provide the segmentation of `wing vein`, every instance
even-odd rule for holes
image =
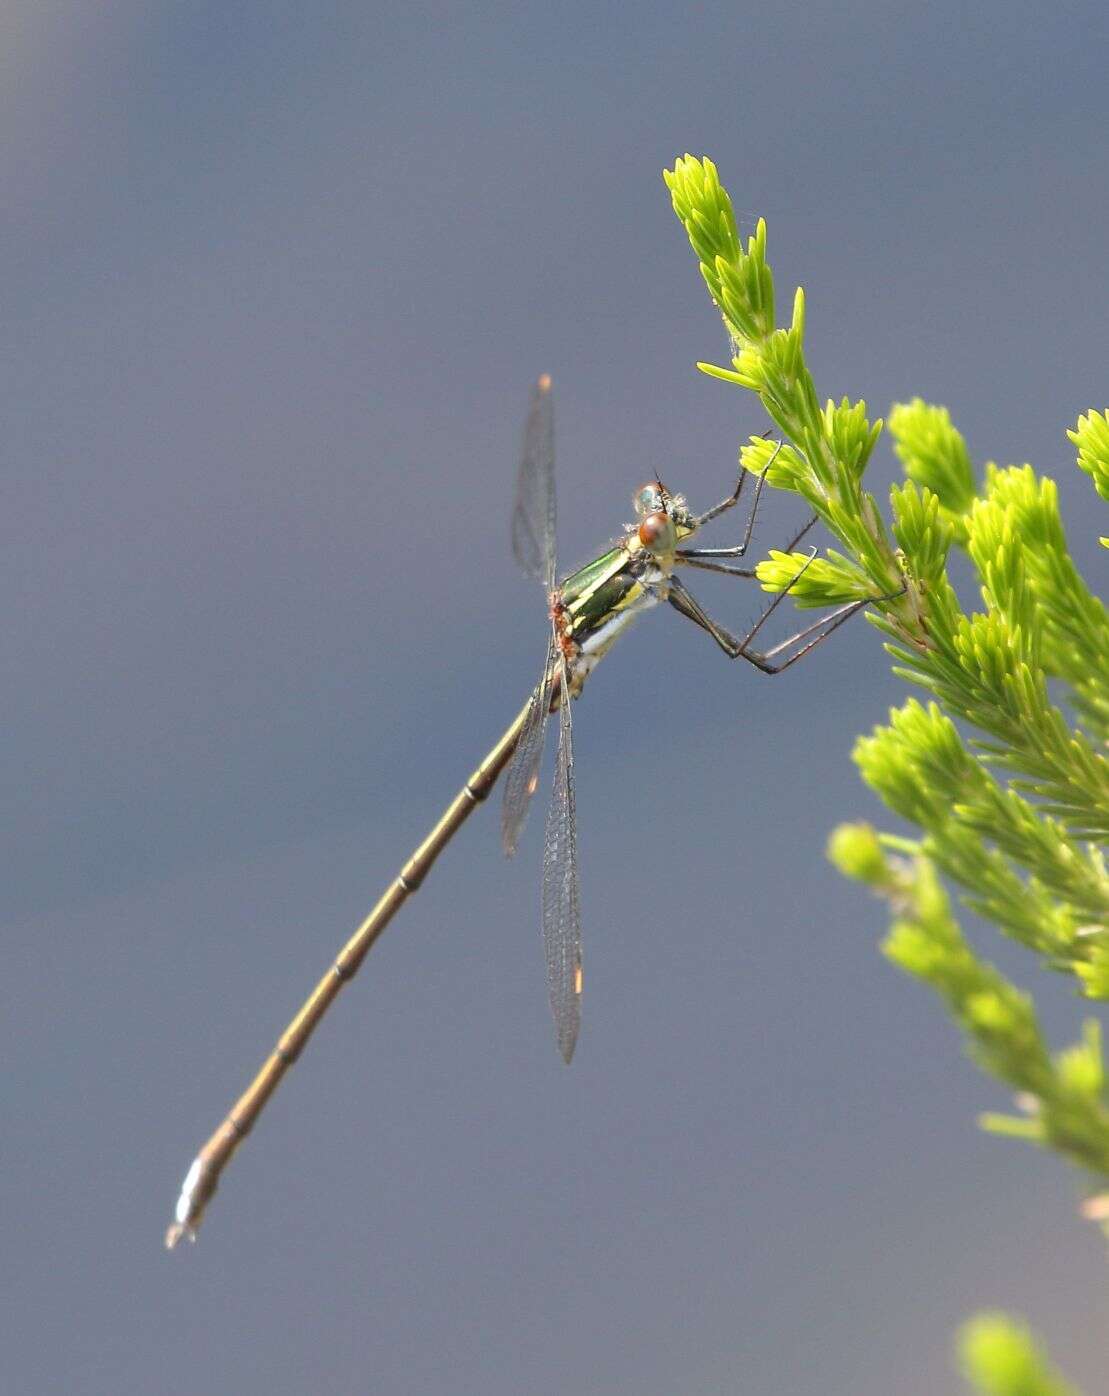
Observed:
[[[545,731],[558,669],[555,660],[556,645],[553,627],[548,642],[544,669],[532,694],[520,737],[506,776],[502,806],[502,845],[507,856],[514,855],[537,785],[544,746]]]
[[[553,412],[549,378],[543,376],[533,389],[526,426],[512,518],[512,543],[516,560],[526,574],[543,582],[549,591],[555,584],[555,554],[556,510],[554,476]]]
[[[571,1060],[579,1033],[582,974],[580,896],[577,856],[576,809],[568,667],[563,656],[560,668],[562,699],[559,712],[560,728],[554,787],[546,824],[542,894],[542,924],[549,994],[559,1049],[567,1065]]]

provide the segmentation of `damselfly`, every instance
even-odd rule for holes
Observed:
[[[559,735],[553,791],[546,822],[542,876],[541,919],[550,1000],[559,1050],[568,1064],[578,1038],[583,977],[570,698],[578,697],[591,670],[635,617],[664,601],[705,630],[729,658],[743,658],[766,674],[782,673],[868,602],[852,601],[762,653],[753,647],[755,637],[812,560],[815,550],[740,639],[713,620],[676,575],[676,568],[689,567],[751,579],[756,572],[739,564],[747,550],[769,463],[759,473],[743,540],[734,547],[697,549],[686,546],[704,525],[738,504],[748,473],[742,469],[733,492],[703,514],[696,514],[656,476],[632,497],[636,519],[599,557],[557,582],[553,422],[550,378],[542,376],[532,392],[512,520],[513,549],[521,568],[544,585],[550,623],[545,660],[539,681],[523,707],[404,866],[293,1019],[253,1081],[194,1160],[186,1176],[165,1244],[171,1248],[184,1236],[192,1240],[226,1165],[345,982],[352,978],[380,933],[425,877],[440,853],[511,760],[504,791],[502,835],[505,852],[513,854],[538,780],[547,718],[558,711]],[[814,516],[785,547],[790,552],[816,520]]]

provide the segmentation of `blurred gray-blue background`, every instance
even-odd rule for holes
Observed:
[[[514,572],[506,527],[528,384],[546,370],[556,385],[562,560],[580,563],[630,516],[629,492],[655,469],[704,507],[731,486],[738,440],[768,425],[753,398],[694,371],[727,348],[659,174],[683,150],[712,155],[743,219],[767,218],[782,317],[798,282],[807,288],[810,357],[821,395],[865,396],[875,416],[914,393],[948,405],[978,461],[1031,462],[1060,479],[1071,538],[1096,586],[1105,520],[1063,434],[1081,411],[1107,402],[1107,13],[1101,4],[422,5],[15,1],[6,7],[0,118],[4,613],[3,1310],[5,1390],[21,1392],[578,1393],[923,1396],[960,1388],[949,1359],[953,1327],[982,1304],[1024,1312],[1090,1394],[1104,1390],[1108,1311],[1103,1240],[1076,1217],[1077,1186],[1055,1159],[977,1133],[975,1111],[1009,1103],[968,1065],[936,1004],[876,954],[885,913],[824,863],[826,832],[841,817],[883,817],[854,775],[849,744],[905,695],[863,621],[779,681],[725,661],[704,635],[666,610],[646,620],[598,671],[576,713],[586,946],[585,1029],[570,1071],[553,1047],[538,934],[539,818],[512,865],[500,858],[495,809],[480,811],[376,949],[226,1175],[197,1246],[167,1256],[160,1243],[184,1169],[341,943],[522,700],[542,661],[543,598]],[[1043,997],[1056,1044],[1076,1036],[1082,1009],[1036,965],[979,941]],[[696,590],[726,624],[751,618],[760,594],[710,577]],[[799,512],[780,498],[766,511],[760,547],[780,545]],[[884,442],[871,469],[881,498],[898,471]]]

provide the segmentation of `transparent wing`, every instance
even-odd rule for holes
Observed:
[[[554,481],[553,413],[550,377],[543,374],[532,391],[512,518],[512,540],[515,557],[526,574],[543,582],[549,591],[555,584],[555,551],[556,511]]]
[[[548,714],[558,669],[555,663],[556,643],[552,626],[547,650],[544,671],[531,697],[521,734],[506,776],[502,806],[502,841],[505,853],[510,857],[514,854],[538,781]]]
[[[567,668],[564,658],[561,665],[562,699],[559,712],[560,728],[555,780],[546,826],[542,891],[542,922],[549,994],[559,1050],[568,1065],[572,1057],[579,1031],[582,982],[581,934],[571,716]]]

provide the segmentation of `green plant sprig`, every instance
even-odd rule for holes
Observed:
[[[1109,837],[1109,765],[1082,732],[1073,732],[1047,695],[1048,674],[1071,679],[1082,714],[1106,719],[1101,673],[1109,662],[1109,646],[1098,646],[1106,622],[1103,608],[1061,561],[1066,548],[1052,491],[1036,491],[1032,472],[996,472],[988,479],[986,499],[977,498],[969,455],[945,412],[918,402],[895,409],[892,424],[910,480],[892,495],[894,548],[873,496],[861,489],[861,477],[883,427],[867,420],[865,403],[828,402],[822,410],[804,355],[805,301],[798,288],[789,329],[774,327],[775,294],[764,219],[742,248],[730,199],[712,162],[687,155],[663,174],[676,212],[685,227],[711,297],[719,309],[734,350],[731,370],[702,362],[702,371],[755,392],[788,439],[768,475],[768,483],[800,493],[847,550],[848,556],[834,554],[794,583],[800,605],[815,606],[857,598],[869,584],[875,603],[874,621],[888,636],[901,674],[928,689],[952,712],[993,739],[981,748],[995,763],[1013,772],[1052,816],[1081,838]],[[958,538],[982,569],[986,614],[966,616],[944,576],[947,552]],[[764,589],[780,592],[795,577],[801,558],[778,553],[758,565]],[[1044,556],[1028,576],[1016,530],[1033,521],[1044,539]],[[765,469],[774,446],[753,438],[740,454],[750,470]],[[1086,425],[1087,457],[1101,463],[1104,431]],[[1085,620],[1075,625],[1071,611],[1080,604]],[[1095,655],[1095,676],[1082,668]],[[1042,595],[1050,590],[1055,604],[1045,606]]]
[[[868,421],[865,402],[820,403],[804,354],[805,298],[797,289],[789,328],[777,328],[765,221],[741,244],[730,200],[711,161],[685,156],[663,175],[733,349],[730,368],[701,362],[703,372],[756,393],[785,438],[780,446],[753,435],[739,452],[743,466],[805,499],[843,548],[819,557],[773,551],[755,569],[765,591],[791,593],[798,607],[814,607],[870,598],[869,620],[885,634],[896,673],[930,693],[927,706],[912,698],[854,747],[860,774],[891,811],[921,831],[918,839],[878,834],[867,825],[841,825],[828,846],[833,862],[888,901],[893,920],[882,950],[893,963],[930,986],[944,1002],[978,1064],[1015,1093],[1019,1114],[985,1113],[979,1121],[986,1130],[1050,1147],[1087,1175],[1092,1189],[1082,1211],[1109,1229],[1109,1094],[1097,1022],[1087,1021],[1079,1043],[1053,1056],[1046,1044],[1031,997],[978,955],[962,934],[938,874],[952,880],[966,905],[1072,981],[1089,998],[1109,999],[1109,878],[1099,844],[1109,833],[1109,617],[1072,562],[1058,512],[1057,488],[1030,468],[986,466],[980,482],[965,443],[946,410],[918,399],[892,407],[888,424],[906,479],[892,489],[889,527],[860,481],[883,427]],[[998,1313],[982,1313],[960,1330],[959,1357],[964,1376],[985,1396],[1079,1396],[1049,1364],[1024,1326]],[[1109,413],[1090,412],[1068,433],[1098,494],[1109,502]],[[950,549],[962,549],[978,574],[984,611],[967,615],[946,575]]]
[[[1104,412],[1091,411],[1080,416],[1073,430],[1068,431],[1068,436],[1078,448],[1077,466],[1090,476],[1099,495],[1109,502],[1109,408]],[[1109,547],[1109,537],[1100,538],[1102,546]]]
[[[975,953],[956,922],[932,860],[908,841],[880,837],[869,825],[842,825],[832,836],[828,855],[844,874],[863,881],[889,902],[894,918],[882,950],[891,961],[936,989],[965,1033],[971,1053],[983,1068],[1017,1092],[1025,1116],[985,1115],[980,1122],[989,1129],[1053,1147],[1089,1174],[1096,1186],[1109,1176],[1109,1119],[1098,1024],[1091,1020],[1085,1025],[1083,1041],[1053,1058],[1045,1043],[1031,998]],[[888,851],[891,845],[912,854],[908,858]]]
[[[1091,923],[1109,921],[1109,885],[1101,861],[1093,851],[1073,849],[1059,825],[1041,815],[1015,791],[1007,790],[967,751],[954,725],[934,703],[925,708],[914,700],[891,714],[890,724],[857,741],[854,755],[864,779],[896,814],[926,831],[921,848],[966,890],[965,900],[970,908],[1047,958],[1054,968],[1067,967],[1098,989],[1109,964],[1103,965],[1105,946],[1087,931]],[[1017,867],[1032,875],[1023,881]]]
[[[892,489],[889,526],[860,480],[883,427],[868,421],[865,402],[820,403],[804,354],[805,299],[798,289],[789,328],[776,328],[766,222],[742,245],[729,198],[711,161],[685,156],[664,177],[732,346],[731,367],[700,363],[708,375],[756,393],[786,439],[780,446],[753,435],[740,450],[743,465],[806,500],[841,545],[798,573],[806,554],[773,552],[755,569],[766,591],[789,590],[802,608],[871,597],[870,621],[885,634],[896,673],[929,692],[930,705],[910,701],[855,747],[861,775],[892,811],[921,830],[918,841],[844,831],[833,856],[888,895],[898,917],[885,948],[891,959],[938,990],[965,1031],[976,1059],[1034,1104],[1026,1118],[988,1117],[989,1127],[1051,1144],[1101,1180],[1109,1178],[1109,1101],[1092,1027],[1079,1047],[1053,1060],[1042,1042],[1030,1000],[975,957],[952,919],[935,870],[953,879],[965,904],[1064,974],[1088,997],[1109,999],[1109,878],[1099,844],[1109,836],[1109,618],[1072,563],[1059,515],[1056,486],[1030,468],[987,465],[979,480],[965,443],[946,410],[917,399],[890,410],[889,429],[906,478]],[[1109,415],[1090,411],[1069,434],[1098,493],[1109,501]],[[979,574],[983,611],[967,614],[946,574],[952,547],[962,549]],[[887,862],[890,848],[913,855],[909,864]]]

